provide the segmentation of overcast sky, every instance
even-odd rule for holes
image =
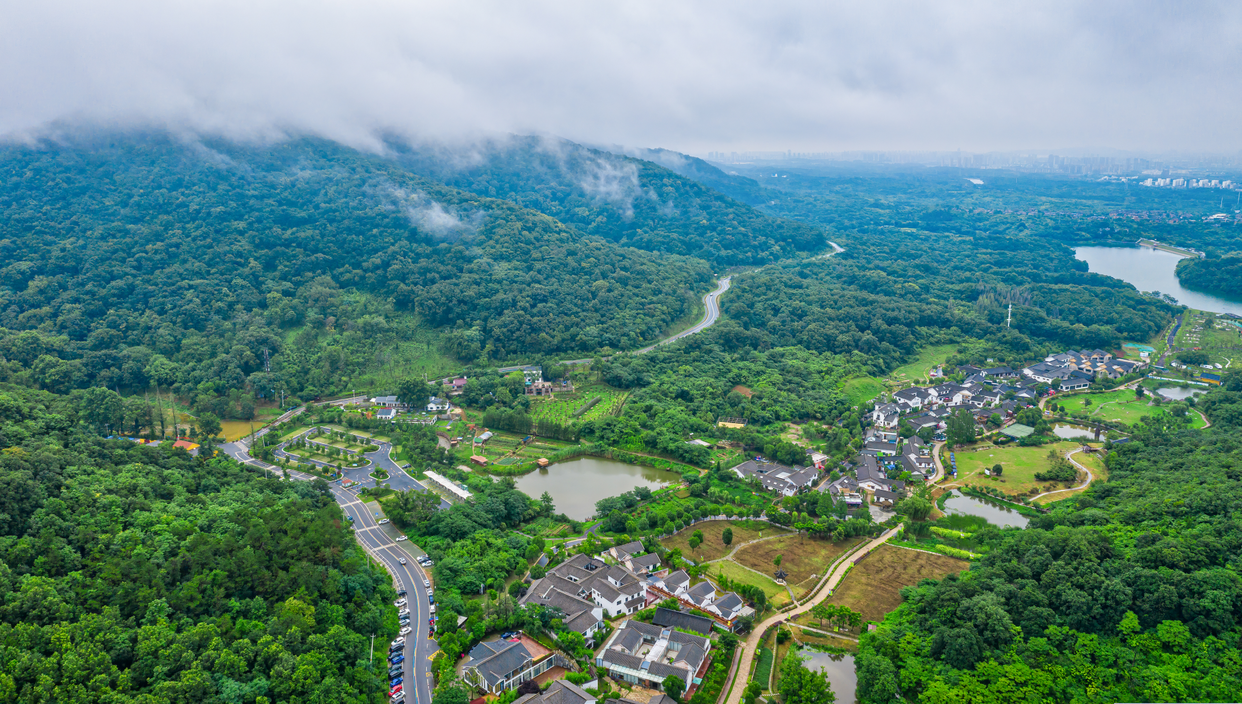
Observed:
[[[361,145],[377,130],[393,130],[428,138],[499,132],[549,133],[580,141],[705,153],[710,150],[1000,150],[1098,148],[1235,152],[1242,147],[1242,2],[896,2],[869,0],[852,3],[692,2],[498,2],[390,0],[86,0],[5,0],[0,6],[0,134],[34,135],[50,124],[154,124],[247,136],[309,131]]]

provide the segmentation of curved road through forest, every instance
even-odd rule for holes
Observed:
[[[344,513],[351,518],[356,540],[370,556],[382,563],[393,579],[395,589],[406,591],[411,615],[411,633],[407,634],[402,676],[408,702],[415,704],[431,704],[431,673],[429,668],[430,658],[438,648],[429,636],[430,601],[423,581],[430,581],[417,562],[414,554],[390,536],[356,495],[334,483],[329,483],[332,493]],[[249,457],[247,443],[239,441],[220,445],[226,455],[240,462],[283,476],[283,469]],[[290,469],[287,474],[291,480],[312,481],[318,477]],[[286,420],[303,411],[303,407],[283,415],[280,420]],[[375,645],[382,656],[382,648],[388,643],[380,642]],[[389,682],[385,669],[384,682]],[[255,435],[267,433],[265,428]]]
[[[670,343],[701,331],[715,324],[720,316],[719,299],[731,286],[732,275],[721,278],[717,288],[705,295],[703,299],[705,306],[705,316],[699,323],[688,329],[657,342],[647,347],[637,350],[634,354],[643,354],[649,352],[662,345]]]

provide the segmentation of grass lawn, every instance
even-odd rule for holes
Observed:
[[[774,558],[778,555],[782,556],[781,568],[788,574],[787,581],[799,597],[814,585],[818,578],[822,577],[828,566],[841,554],[857,543],[859,539],[852,539],[836,543],[830,541],[813,539],[807,536],[789,535],[767,540],[740,549],[733,559],[743,565],[769,575],[775,571]]]
[[[761,574],[756,574],[729,559],[709,564],[708,573],[713,576],[722,574],[729,579],[736,582],[753,585],[761,589],[765,594],[770,604],[778,608],[790,601],[789,594],[786,588],[779,585],[772,579]]]
[[[942,579],[946,575],[966,570],[970,562],[941,555],[882,545],[854,567],[826,602],[848,607],[863,614],[864,621],[879,621],[901,603],[900,588],[917,584],[924,578]],[[819,627],[819,622],[807,614],[795,619],[797,623]]]
[[[847,397],[851,405],[862,405],[877,397],[885,390],[885,386],[881,380],[870,377],[856,377],[845,382],[842,390]]]
[[[300,425],[292,429],[280,437],[282,442],[290,440],[309,429],[310,426]]]
[[[1148,405],[1151,396],[1146,395],[1137,401],[1133,390],[1122,390],[1095,394],[1081,394],[1065,397],[1055,401],[1066,408],[1071,416],[1077,411],[1086,410],[1090,418],[1105,421],[1118,421],[1129,424],[1137,423],[1143,415],[1155,415],[1157,409]]]
[[[763,531],[753,530],[730,521],[707,521],[698,523],[662,540],[661,544],[670,549],[676,548],[682,551],[683,556],[696,562],[719,559],[741,544],[760,537],[760,533],[769,536],[788,532],[776,526],[760,523],[767,527]],[[701,530],[705,539],[694,551],[689,548],[689,540],[696,530]],[[732,528],[733,538],[730,546],[725,546],[720,540],[724,528]]]
[[[1047,453],[1054,450],[1062,455],[1081,446],[1078,442],[1065,441],[1036,447],[1019,447],[1015,445],[988,448],[976,452],[964,451],[955,452],[959,471],[957,482],[976,484],[993,484],[1010,494],[1027,493],[1036,488],[1040,492],[1062,488],[1055,482],[1035,480],[1034,474],[1051,468]],[[983,470],[999,463],[1004,467],[1000,478],[985,476]],[[1084,453],[1079,453],[1074,457],[1086,466],[1079,457]]]
[[[922,383],[926,382],[927,375],[931,370],[944,363],[957,349],[957,345],[939,345],[920,349],[918,358],[914,361],[896,369],[890,374],[890,378],[899,382],[911,382]]]
[[[772,651],[768,645],[763,645],[759,651],[753,681],[761,682],[761,689],[766,691],[770,678],[774,660]],[[737,684],[744,686],[745,682]]]
[[[256,431],[262,427],[262,423],[257,420],[253,424],[249,421],[221,421],[221,432],[227,442],[231,442],[250,434],[252,428]]]

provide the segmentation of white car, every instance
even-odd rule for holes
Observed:
[[[392,642],[392,644],[396,645],[400,644],[404,644],[406,638],[402,637],[396,637]]]
[[[399,607],[405,606],[408,603],[405,597],[394,602],[394,606]]]
[[[403,636],[408,634],[413,631],[412,630],[409,626],[403,628],[398,632]]]
[[[399,558],[399,561],[401,565],[405,565],[407,564],[407,560],[404,558]]]
[[[397,537],[396,540],[398,542],[408,540],[408,537],[404,535]]]
[[[390,523],[390,519],[386,518],[384,518],[378,521],[378,525],[382,525]]]
[[[433,590],[429,588],[427,590],[426,589],[428,597],[433,595]]]
[[[431,586],[429,581],[425,579],[423,581],[424,587],[429,588]]]
[[[398,611],[400,612],[398,613],[399,617],[402,616],[411,614],[408,608],[404,608]]]

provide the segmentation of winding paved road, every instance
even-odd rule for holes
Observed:
[[[719,299],[731,286],[732,274],[719,280],[717,288],[704,296],[705,312],[704,318],[696,325],[688,329],[657,342],[647,347],[637,350],[634,354],[643,354],[651,351],[662,345],[670,343],[701,331],[715,324],[720,316]]]
[[[406,591],[410,604],[412,633],[408,634],[402,676],[408,702],[415,704],[431,704],[431,685],[430,658],[438,648],[429,636],[430,601],[423,583],[429,579],[418,564],[413,553],[405,547],[410,544],[394,541],[395,529],[385,530],[357,496],[335,483],[329,483],[334,497],[346,515],[352,517],[356,540],[370,555],[383,564],[393,578],[395,589]],[[227,455],[238,461],[283,476],[284,469],[249,457],[247,444],[239,441],[219,446]],[[289,479],[300,481],[312,481],[318,477],[294,470],[288,470]],[[286,420],[304,410],[300,408],[280,418]],[[379,653],[388,643],[380,642],[376,644]],[[266,434],[266,429],[255,434]]]

